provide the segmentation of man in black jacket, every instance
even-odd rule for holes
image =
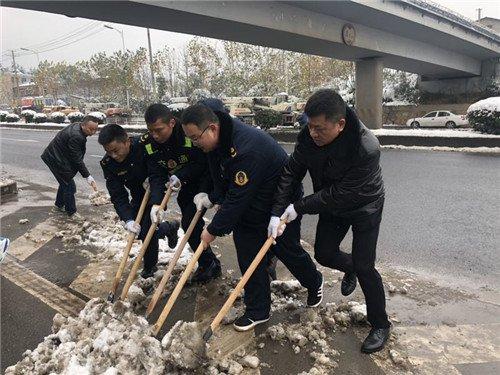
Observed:
[[[106,186],[110,195],[111,200],[118,215],[124,223],[124,228],[144,240],[151,225],[149,212],[152,206],[148,204],[140,224],[134,222],[145,193],[144,184],[147,178],[147,167],[143,148],[140,144],[139,137],[129,137],[124,129],[116,124],[109,124],[102,128],[99,134],[98,141],[107,153],[100,162],[106,182]],[[169,248],[175,248],[178,239],[177,232],[180,225],[178,221],[171,222],[163,222],[158,226],[144,255],[144,268],[140,275],[144,278],[152,277],[157,269],[156,265],[158,260],[158,239],[167,236]]]
[[[97,131],[99,119],[91,116],[85,116],[82,122],[69,125],[57,133],[55,137],[46,148],[41,156],[42,159],[49,168],[59,184],[55,204],[55,208],[59,211],[65,211],[71,218],[76,212],[76,204],[75,200],[76,186],[73,177],[79,172],[96,191],[97,189],[95,181],[89,172],[83,160],[86,150],[87,137],[94,135]]]
[[[363,352],[371,353],[382,349],[389,335],[390,326],[385,309],[385,296],[381,277],[375,268],[376,246],[384,201],[384,189],[380,165],[380,148],[377,138],[360,121],[352,109],[348,108],[340,96],[332,90],[318,90],[309,99],[305,107],[305,113],[308,117],[308,125],[300,132],[295,149],[283,171],[275,198],[269,229],[276,238],[279,234],[275,224],[279,216],[291,223],[298,215],[309,214],[319,214],[315,244],[315,258],[321,265],[339,270],[345,273],[341,287],[342,295],[347,296],[354,291],[358,279],[366,299],[368,320],[373,328],[361,347]],[[302,181],[308,170],[313,184],[314,194],[296,200],[292,197],[294,186]],[[342,252],[339,246],[351,226],[353,232],[352,255]]]
[[[185,232],[196,212],[196,207],[193,201],[194,196],[202,190],[203,186],[211,182],[207,172],[208,168],[206,157],[201,150],[193,146],[191,140],[186,137],[181,126],[168,108],[162,104],[151,104],[145,112],[145,120],[149,131],[140,138],[145,151],[153,206],[151,210],[151,220],[156,222],[164,215],[159,210],[159,205],[164,196],[167,184],[171,186],[178,191],[177,201],[182,213],[181,226]],[[209,247],[198,260],[198,268],[192,278],[192,282],[205,283],[220,276],[221,272],[220,262]],[[192,250],[196,250],[200,242],[200,238],[204,225],[203,218],[195,226],[188,242]]]
[[[218,236],[223,236],[232,232],[241,273],[245,272],[268,237],[266,228],[271,212],[276,185],[283,166],[287,160],[287,154],[272,137],[262,131],[249,126],[236,119],[232,119],[224,109],[221,100],[206,99],[198,104],[188,108],[183,112],[182,121],[185,132],[195,144],[208,154],[209,165],[214,187],[211,192],[198,194],[194,199],[198,207],[211,208],[215,203],[220,205],[211,222],[201,235],[202,240],[209,244]],[[300,244],[300,218],[288,225],[288,227],[277,241],[273,252],[308,291],[307,306],[312,307],[318,306],[322,302],[323,279],[310,257]],[[270,277],[267,269],[268,259],[264,258],[246,284],[244,300],[246,307],[246,312],[233,323],[234,328],[239,331],[246,331],[269,319],[271,301],[270,294]],[[295,186],[293,194],[297,198],[302,195],[302,187],[300,183]]]

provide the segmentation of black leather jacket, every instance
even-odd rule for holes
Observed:
[[[358,217],[368,215],[375,212],[383,206],[384,198],[384,188],[380,164],[380,148],[378,140],[373,133],[362,124],[353,110],[348,107],[346,117],[346,125],[341,135],[328,145],[320,147],[313,142],[307,126],[300,132],[295,149],[285,167],[279,182],[272,213],[276,216],[280,216],[289,203],[294,203],[295,210],[300,214],[312,214],[327,213],[335,216],[350,217]],[[294,202],[292,197],[293,187],[304,178],[308,170],[312,180],[314,193]]]
[[[78,172],[85,178],[89,176],[89,172],[84,162],[84,156],[86,152],[86,147],[87,137],[82,131],[80,123],[75,123],[67,126],[58,133],[46,148],[41,156],[42,159],[56,176],[68,183]]]

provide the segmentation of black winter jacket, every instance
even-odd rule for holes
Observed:
[[[86,152],[86,148],[87,136],[83,133],[80,123],[74,123],[67,126],[58,133],[46,148],[41,156],[42,159],[54,174],[65,182],[69,183],[74,176],[79,172],[86,179],[90,174],[84,162],[84,156]]]
[[[131,144],[129,154],[125,160],[120,163],[106,155],[100,162],[106,182],[106,186],[110,195],[111,200],[118,215],[124,222],[135,219],[135,215],[137,214],[145,192],[143,184],[147,177],[147,169],[143,146],[139,142],[139,137],[130,137]],[[131,198],[129,200],[129,191]]]
[[[189,138],[185,136],[184,132],[180,123],[176,123],[171,136],[167,142],[160,144],[155,141],[149,132],[142,135],[140,141],[144,148],[146,158],[151,194],[151,204],[160,204],[164,196],[166,189],[165,185],[168,181],[170,175],[176,175],[182,183],[181,191],[186,191],[193,195],[201,191],[202,187],[210,184],[207,159],[206,155],[198,148],[194,146]]]
[[[270,136],[261,130],[252,127],[230,117],[218,102],[214,100],[206,100],[201,103],[210,107],[219,118],[220,127],[219,144],[218,148],[208,154],[208,158],[214,189],[209,195],[210,202],[222,204],[220,208],[215,214],[207,229],[212,235],[219,236],[228,234],[235,228],[240,225],[256,228],[267,227],[271,212],[276,185],[287,160],[287,154],[279,144]],[[301,194],[301,190],[296,194]]]
[[[294,202],[294,209],[300,214],[311,214],[328,213],[335,216],[350,217],[360,217],[373,213],[383,206],[384,198],[384,188],[380,164],[380,148],[378,140],[373,133],[364,126],[352,109],[348,108],[346,116],[346,125],[341,135],[328,145],[320,147],[315,145],[306,126],[300,133],[294,150],[282,174],[275,197],[275,203],[273,207],[273,215],[280,216],[284,211],[288,204]],[[294,185],[303,179],[308,170],[312,180],[314,193],[295,202],[291,197]]]

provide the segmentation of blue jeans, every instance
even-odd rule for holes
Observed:
[[[74,214],[76,211],[76,203],[75,199],[76,187],[75,183],[73,179],[68,183],[57,177],[56,178],[59,184],[59,186],[56,197],[55,205],[61,208],[64,207],[66,212],[70,215]]]

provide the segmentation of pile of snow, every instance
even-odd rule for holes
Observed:
[[[110,196],[105,192],[101,191],[97,191],[90,194],[89,197],[90,203],[95,206],[99,206],[109,204],[111,203],[110,198]]]
[[[17,364],[6,369],[5,374],[9,375],[34,373],[59,374],[162,374],[166,373],[175,374],[181,373],[185,370],[196,369],[205,363],[205,352],[206,346],[201,337],[201,330],[196,323],[178,322],[164,338],[162,343],[154,337],[146,319],[133,313],[130,304],[118,301],[114,305],[97,298],[89,301],[77,318],[67,318],[57,313],[53,320],[52,334],[48,336],[32,351],[24,352],[24,358]]]
[[[475,111],[500,112],[500,97],[491,97],[477,102],[468,107],[467,112],[468,113]]]

